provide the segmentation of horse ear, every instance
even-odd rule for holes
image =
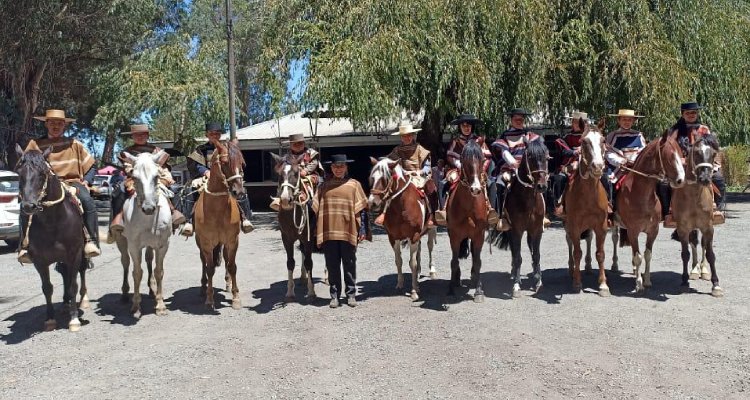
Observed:
[[[389,160],[388,163],[389,167],[392,168],[399,164],[400,164],[400,157],[399,159],[393,160]]]
[[[19,158],[23,157],[24,153],[24,151],[18,143],[16,143],[15,149],[17,154]]]
[[[527,134],[526,136],[525,134],[522,138],[524,144],[527,145],[528,145],[529,142]]]
[[[606,126],[606,116],[602,116],[597,123],[597,128],[598,128],[600,132],[604,132],[604,130]]]
[[[376,158],[372,157],[370,157],[371,164],[374,166],[375,165],[379,162],[378,161]]]
[[[122,154],[129,163],[134,164],[136,159],[135,156],[134,156],[126,151],[123,151]]]
[[[168,153],[167,154],[164,150],[160,150],[157,154],[153,154],[152,158],[155,163],[160,166],[162,166],[168,161],[170,157]]]
[[[47,158],[51,153],[53,149],[53,147],[52,146],[48,146],[43,152],[42,157],[43,155],[43,158],[47,159]]]
[[[270,153],[274,160],[276,164],[279,164],[283,162],[283,157],[280,156],[274,153]]]

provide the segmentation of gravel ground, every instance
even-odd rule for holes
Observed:
[[[116,247],[107,244],[88,277],[92,308],[83,312],[84,325],[79,333],[68,333],[63,313],[58,313],[59,330],[43,333],[44,307],[38,276],[32,267],[19,267],[10,248],[0,250],[0,398],[302,398],[575,398],[697,398],[744,399],[750,397],[750,325],[747,218],[750,211],[750,197],[734,196],[730,204],[727,223],[717,229],[715,245],[724,298],[712,298],[710,282],[692,281],[692,293],[681,293],[679,245],[663,229],[655,247],[652,270],[653,287],[643,296],[633,296],[634,280],[631,274],[609,274],[612,297],[599,298],[595,276],[584,277],[584,293],[571,295],[563,230],[558,224],[547,231],[542,241],[543,293],[532,295],[529,278],[524,280],[526,297],[511,299],[510,253],[484,247],[483,256],[486,303],[474,304],[469,293],[459,302],[446,301],[450,254],[445,231],[439,234],[435,254],[438,279],[421,278],[422,300],[413,304],[403,291],[395,291],[396,277],[392,254],[384,234],[360,246],[358,253],[359,307],[328,309],[328,288],[320,280],[324,266],[322,255],[314,255],[317,300],[285,305],[286,271],[282,246],[271,215],[257,215],[259,229],[241,238],[238,260],[242,310],[233,310],[223,287],[222,270],[215,279],[217,310],[206,311],[199,296],[200,268],[195,241],[173,237],[165,268],[165,295],[170,314],[160,318],[153,313],[154,300],[144,299],[142,319],[134,320],[119,301],[122,272]],[[630,271],[630,254],[620,249],[621,270]],[[62,297],[60,275],[54,274],[57,308]],[[525,249],[523,273],[531,272],[529,252]],[[462,261],[463,278],[469,276],[469,261]],[[302,299],[305,288],[297,285],[297,297]],[[608,264],[612,247],[606,240]]]

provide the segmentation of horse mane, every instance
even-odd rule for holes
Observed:
[[[484,155],[481,148],[475,139],[471,138],[468,142],[462,151],[461,158],[462,164],[466,161],[479,161],[480,163],[484,161]]]
[[[710,147],[716,151],[720,151],[720,145],[718,141],[718,138],[713,134],[708,134],[701,139],[703,143],[704,143],[710,146]]]
[[[48,169],[49,165],[47,161],[44,157],[42,151],[35,149],[30,149],[24,153],[22,157],[17,161],[17,167],[23,164],[27,165],[35,170],[41,170],[43,171]]]
[[[227,141],[226,146],[228,151],[229,165],[232,171],[238,170],[242,170],[246,164],[243,156],[241,151],[238,146],[234,141]]]
[[[374,168],[374,169],[378,170],[386,177],[391,177],[391,171],[388,163],[395,161],[388,158],[389,157],[385,157],[378,161]],[[398,179],[405,179],[404,176],[403,170],[400,165],[401,164],[396,164],[393,171]]]
[[[546,159],[548,154],[548,150],[541,137],[539,139],[535,140],[528,141],[526,145],[526,156],[531,159],[537,160]]]

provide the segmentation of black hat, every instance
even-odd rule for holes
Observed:
[[[449,124],[454,125],[459,125],[464,122],[469,123],[473,125],[478,124],[483,122],[472,114],[461,114]]]
[[[528,116],[533,115],[527,109],[521,108],[514,108],[505,113],[505,115],[509,116],[518,115]]]
[[[324,162],[324,164],[345,163],[350,163],[355,161],[347,158],[346,154],[334,154],[333,156],[332,154],[330,161],[328,161]]]
[[[700,105],[696,102],[687,102],[681,104],[681,111],[696,110],[700,110],[704,108],[704,107]]]
[[[223,124],[216,122],[210,122],[205,124],[205,130],[206,132],[213,131],[219,131],[223,132],[224,128]]]

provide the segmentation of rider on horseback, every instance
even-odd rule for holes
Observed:
[[[578,167],[578,157],[580,153],[581,143],[582,137],[588,121],[588,114],[584,112],[574,111],[571,116],[566,118],[571,119],[571,130],[561,139],[557,139],[556,143],[560,147],[562,160],[559,171],[552,176],[554,190],[555,200],[559,205],[555,208],[555,213],[559,218],[564,218],[564,208],[562,202],[567,185],[569,177]]]
[[[508,187],[519,166],[524,154],[527,141],[540,140],[541,137],[537,134],[526,129],[526,118],[532,113],[522,108],[513,108],[505,114],[510,117],[511,126],[500,135],[491,146],[492,155],[495,162],[495,169],[493,173],[497,190],[496,195],[493,196],[493,200],[501,210],[504,206],[504,202]],[[507,219],[503,216],[497,223],[497,230],[501,231],[508,230],[510,225]],[[545,226],[549,225],[549,221],[545,216],[544,221]]]
[[[74,139],[63,137],[66,126],[76,119],[66,118],[64,111],[51,109],[46,111],[45,116],[37,116],[33,118],[44,122],[48,133],[46,137],[30,141],[26,148],[45,149],[52,146],[52,151],[47,158],[53,172],[64,182],[75,189],[75,193],[83,208],[83,221],[85,229],[86,241],[84,249],[85,257],[90,258],[100,255],[98,231],[98,218],[95,204],[84,182],[90,182],[95,172],[94,166],[95,160],[80,142]],[[22,215],[21,220],[21,246],[18,253],[18,260],[22,263],[33,263],[27,249],[28,244],[24,244],[23,237],[26,233],[28,219]]]
[[[128,153],[134,156],[143,153],[155,154],[162,150],[158,147],[153,145],[148,142],[150,132],[148,126],[144,124],[130,125],[130,131],[121,133],[122,136],[131,135],[134,144],[126,148],[117,156],[124,168],[124,172],[128,175],[126,179],[122,184],[113,189],[111,204],[112,214],[112,220],[107,240],[108,243],[114,243],[117,235],[123,232],[124,228],[122,218],[122,212],[125,201],[135,193],[135,184],[131,175],[133,167],[124,154]],[[171,173],[166,167],[162,166],[159,172],[161,187],[168,190],[169,186],[174,183]],[[170,199],[168,203],[172,214],[172,224],[175,229],[185,222],[185,217],[180,211],[176,210]]]
[[[489,160],[492,155],[485,142],[485,138],[476,133],[476,128],[482,121],[471,114],[461,114],[450,123],[459,127],[459,136],[452,140],[448,148],[447,161],[445,176],[450,188],[460,179],[460,172],[461,168],[460,155],[463,149],[468,142],[473,139],[479,144],[485,157]],[[498,220],[498,215],[488,198],[488,223],[492,225],[496,224]],[[443,208],[435,213],[436,221],[439,225],[446,225],[446,219],[445,206],[448,202],[446,197]],[[484,197],[487,198],[486,192]]]
[[[320,176],[323,171],[320,162],[320,154],[315,150],[305,146],[305,139],[303,134],[290,134],[288,140],[283,142],[290,145],[289,152],[283,157],[286,162],[292,162],[296,161],[299,165],[300,169],[300,177],[304,179],[302,185],[306,181],[311,187],[311,192],[314,196],[318,186],[321,182]],[[275,211],[279,211],[280,201],[279,197],[274,197],[269,207]]]
[[[701,123],[700,118],[700,110],[705,108],[695,102],[688,102],[681,105],[681,118],[678,119],[677,123],[670,128],[670,133],[677,133],[677,140],[682,152],[683,162],[686,166],[685,160],[691,145],[698,139],[711,134],[709,127]],[[658,194],[662,203],[662,209],[664,216],[664,224],[668,227],[672,227],[676,226],[672,218],[671,207],[671,187],[667,184],[660,184]],[[720,157],[716,157],[714,164],[714,172],[712,176],[712,182],[718,192],[715,196],[716,200],[714,206],[716,207],[720,205],[724,202],[724,198],[726,185],[721,170],[721,164]],[[723,214],[719,209],[714,209],[713,213],[715,224],[723,223]]]
[[[640,115],[636,115],[634,110],[626,109],[619,109],[617,114],[608,114],[617,118],[618,129],[607,134],[605,141],[606,145],[605,159],[608,165],[607,171],[602,177],[601,181],[605,188],[613,212],[617,212],[617,205],[615,201],[615,193],[617,188],[615,184],[625,176],[628,168],[632,167],[634,162],[638,155],[646,146],[646,141],[642,132],[632,129],[632,127],[638,118],[644,118]]]
[[[399,160],[400,164],[406,175],[410,176],[412,182],[419,189],[424,191],[427,197],[430,210],[427,217],[427,227],[434,227],[433,217],[439,206],[437,188],[434,182],[431,178],[431,169],[430,152],[416,142],[416,133],[422,129],[415,129],[412,124],[401,124],[398,131],[392,135],[399,135],[402,143],[395,147],[387,157],[392,160]],[[384,222],[386,209],[374,220],[375,224],[382,226]]]
[[[217,145],[221,145],[220,138],[224,130],[223,124],[213,122],[207,123],[205,127],[208,143],[197,146],[195,150],[188,156],[187,165],[191,175],[195,179],[208,178],[210,174],[210,166],[208,166],[208,162],[216,149]],[[251,233],[255,228],[249,220],[252,213],[250,207],[249,199],[246,193],[240,193],[236,198],[240,211],[242,221],[241,226],[243,233]],[[188,237],[193,235],[193,227],[192,222],[194,214],[194,205],[197,200],[198,193],[193,193],[193,195],[189,195],[184,199],[186,216],[188,221],[183,227],[182,234]]]

